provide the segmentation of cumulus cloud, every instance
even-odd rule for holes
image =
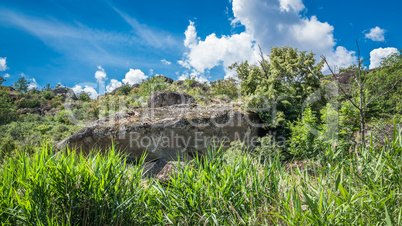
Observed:
[[[207,77],[204,75],[200,73],[195,70],[193,70],[189,73],[188,71],[181,74],[178,78],[179,81],[187,79],[191,79],[193,78],[198,82],[202,83],[207,82],[209,81]]]
[[[6,57],[2,58],[1,56],[0,58],[0,71],[5,71],[7,68],[6,61]]]
[[[97,91],[92,87],[85,85],[85,88],[81,88],[83,87],[79,85],[77,85],[72,88],[73,92],[77,95],[81,94],[83,92],[87,93],[91,99],[97,99],[98,95]]]
[[[31,78],[33,79],[28,79],[29,84],[28,85],[28,90],[34,89],[38,89],[39,86],[35,78]]]
[[[197,44],[197,34],[196,29],[194,23],[195,22],[190,21],[190,24],[185,32],[185,37],[186,37],[184,41],[184,46],[188,48],[190,48],[195,45]]]
[[[115,79],[111,79],[110,84],[106,86],[106,88],[107,92],[111,92],[116,89],[122,86],[122,82],[119,81]]]
[[[167,65],[171,65],[171,62],[166,60],[167,59],[162,59],[161,61],[162,63]]]
[[[203,40],[196,36],[197,34],[194,23],[190,21],[190,23],[185,33],[184,45],[188,48],[188,52],[184,55],[183,60],[178,61],[179,64],[191,71],[184,74],[179,78],[195,77],[197,80],[206,81],[207,79],[204,74],[205,72],[219,65],[223,65],[225,69],[233,63],[237,61],[242,61],[249,60],[252,58],[254,51],[254,43],[251,35],[245,32],[228,36],[217,37],[214,33],[209,35]]]
[[[337,73],[337,69],[350,67],[348,66],[353,65],[357,64],[357,59],[356,52],[354,51],[348,51],[345,47],[339,46],[338,46],[334,52],[327,57],[327,61],[328,61],[332,70],[336,73]],[[329,74],[330,72],[326,64],[323,69],[323,73],[325,74]]]
[[[226,36],[218,37],[214,34],[210,34],[203,40],[197,36],[195,24],[191,21],[185,32],[184,46],[189,50],[184,55],[182,60],[177,62],[184,67],[201,73],[219,65],[222,65],[226,74],[226,78],[233,77],[233,73],[226,68],[235,62],[248,60],[255,64],[258,55],[255,46],[260,45],[264,53],[268,54],[272,46],[291,46],[303,51],[313,51],[318,59],[320,54],[326,56],[332,65],[344,66],[355,61],[355,53],[341,46],[336,47],[336,43],[333,35],[334,27],[328,23],[320,21],[316,16],[306,17],[300,13],[307,9],[301,0],[231,0],[234,17],[231,21],[232,26],[245,26],[245,31],[240,33]]]
[[[99,70],[95,72],[95,77],[99,83],[100,82],[101,82],[107,79],[106,76],[107,78],[107,76],[104,70],[101,66],[98,66],[98,68]]]
[[[305,7],[301,0],[280,0],[280,5],[281,11],[285,11],[288,12],[292,10],[298,12],[304,9]]]
[[[137,84],[148,78],[140,69],[134,69],[130,68],[129,72],[126,73],[125,78],[121,81],[126,84],[126,83],[131,85],[136,84]]]
[[[382,42],[385,41],[384,34],[385,34],[385,30],[380,28],[381,27],[375,26],[377,27],[371,28],[369,32],[365,34],[365,36],[367,39],[371,39],[373,41],[378,41]]]
[[[389,47],[387,48],[381,48],[375,49],[370,52],[370,62],[369,69],[372,69],[377,67],[381,65],[382,60],[392,54],[397,53],[399,52],[397,48]]]
[[[11,75],[7,73],[2,77],[7,78],[11,77],[9,76]]]

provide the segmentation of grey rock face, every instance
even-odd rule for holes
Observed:
[[[150,178],[154,178],[160,182],[161,183],[166,183],[170,182],[171,178],[176,172],[178,167],[183,167],[185,166],[184,162],[172,161],[167,160],[163,159],[157,160],[159,161],[145,163],[143,169],[144,176]]]
[[[179,157],[190,157],[196,154],[203,154],[206,150],[212,146],[219,147],[220,145],[227,146],[233,141],[240,140],[250,146],[254,146],[260,131],[259,123],[260,121],[257,115],[240,109],[238,105],[211,105],[207,106],[189,105],[176,105],[174,106],[155,108],[140,108],[123,111],[96,121],[59,143],[57,147],[62,148],[68,147],[81,149],[84,153],[94,148],[100,148],[106,151],[113,143],[116,148],[128,154],[129,158],[136,159],[140,158],[143,154],[147,153],[147,161],[159,159],[176,159]]]
[[[64,87],[61,87],[51,90],[54,94],[55,96],[60,95],[63,97],[63,100],[67,98],[71,98],[73,100],[78,100],[78,99],[72,89],[71,89]]]
[[[147,103],[149,108],[155,108],[169,106],[181,104],[190,104],[194,101],[193,97],[185,93],[170,91],[165,90],[163,91],[158,91],[153,93],[149,95]]]

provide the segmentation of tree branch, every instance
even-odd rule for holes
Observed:
[[[353,101],[350,95],[348,94],[347,93],[343,88],[335,74],[329,65],[329,64],[326,59],[322,54],[321,57],[322,58],[329,69],[336,82],[337,82],[339,87],[340,87],[340,89],[345,96],[352,104],[352,105],[358,109],[360,109]]]
[[[259,61],[260,64],[264,72],[267,79],[269,78],[269,71],[265,64],[266,60],[265,61],[264,55],[263,53],[260,45],[258,45],[259,49],[259,53],[261,60],[262,61]]]
[[[373,99],[372,99],[369,101],[368,102],[364,107],[363,109],[367,108],[369,104],[383,96],[387,94],[395,88],[400,81],[402,81],[402,77],[398,79],[392,87],[388,90],[379,95]]]

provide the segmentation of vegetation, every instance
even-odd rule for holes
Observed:
[[[402,157],[402,131],[395,131],[393,142],[379,149],[360,149],[360,155],[339,156],[336,145],[328,147],[322,157],[313,161],[305,161],[298,165],[283,164],[276,158],[261,163],[260,159],[237,149],[225,152],[221,149],[211,150],[207,156],[201,159],[197,157],[185,166],[177,165],[176,172],[168,184],[162,184],[152,179],[147,180],[142,178],[143,157],[136,165],[125,164],[125,159],[112,148],[103,155],[95,151],[85,156],[69,150],[55,154],[51,146],[44,144],[32,153],[19,149],[14,156],[4,158],[0,174],[0,221],[9,225],[22,224],[34,225],[41,224],[69,224],[73,225],[94,224],[106,225],[155,224],[211,224],[215,225],[230,224],[269,224],[314,225],[375,224],[400,225],[402,221]]]
[[[24,78],[26,77],[22,77],[18,79],[16,83],[15,81],[14,88],[15,89],[21,92],[26,92],[28,89],[29,82]]]
[[[91,100],[89,95],[83,92],[75,99],[54,91],[48,84],[41,91],[28,89],[28,82],[22,76],[14,86],[16,90],[2,86],[4,79],[0,78],[0,177],[0,222],[5,225],[140,225],[144,224],[193,225],[201,224],[212,225],[244,224],[249,225],[355,225],[372,224],[402,225],[402,130],[396,125],[402,123],[401,86],[396,85],[402,78],[402,54],[395,54],[385,59],[377,70],[366,70],[362,62],[343,71],[357,70],[356,74],[345,81],[339,80],[336,74],[324,78],[321,71],[325,60],[316,63],[314,54],[287,47],[273,49],[267,59],[261,52],[259,65],[250,65],[246,62],[233,64],[230,68],[236,72],[239,79],[218,80],[210,83],[201,83],[192,78],[171,83],[164,76],[155,76],[134,87],[126,84],[113,93]],[[246,110],[257,112],[265,124],[266,135],[259,138],[257,148],[251,149],[241,142],[235,142],[226,150],[219,148],[207,150],[205,156],[197,156],[183,165],[178,163],[169,183],[161,183],[155,179],[145,177],[143,170],[145,155],[135,163],[127,161],[126,156],[112,147],[108,150],[93,150],[85,155],[77,150],[57,150],[54,145],[92,121],[131,107],[145,107],[149,94],[162,90],[180,91],[192,95],[198,104],[242,101]],[[325,93],[324,87],[334,80],[344,91],[338,96]],[[392,126],[384,142],[375,134],[384,126]],[[365,128],[371,132],[359,136]]]

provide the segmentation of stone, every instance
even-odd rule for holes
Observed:
[[[194,99],[193,97],[185,93],[184,93],[165,90],[163,91],[158,91],[153,93],[149,95],[147,103],[149,108],[155,108],[169,106],[180,104],[189,104],[193,103]]]
[[[72,99],[73,100],[78,100],[78,99],[75,94],[73,90],[65,87],[61,87],[53,89],[50,91],[53,92],[54,96],[55,96],[59,95],[63,97],[63,101],[64,100],[68,98]]]
[[[146,161],[152,161],[158,159],[166,159],[173,160],[178,158],[204,154],[208,148],[215,146],[217,149],[221,144],[225,149],[232,141],[240,140],[252,148],[256,143],[257,138],[261,135],[261,129],[260,120],[257,114],[240,109],[241,103],[235,104],[221,104],[202,106],[204,105],[187,104],[156,108],[146,108],[128,109],[98,120],[90,124],[73,135],[58,143],[57,147],[61,149],[67,147],[74,148],[78,151],[88,152],[94,148],[101,148],[101,150],[106,150],[112,146],[112,141],[116,148],[126,154],[130,160],[138,159],[146,153]]]
[[[175,81],[173,79],[166,77],[162,75],[155,75],[155,77],[161,77],[165,79],[165,83],[166,82],[170,84],[171,84]]]
[[[184,162],[180,161],[170,161],[165,159],[161,159],[153,162],[148,162],[144,163],[143,169],[143,173],[144,177],[151,178],[153,178],[157,180],[161,183],[167,183],[171,181],[171,177],[176,173],[178,167],[183,167],[185,166]]]

